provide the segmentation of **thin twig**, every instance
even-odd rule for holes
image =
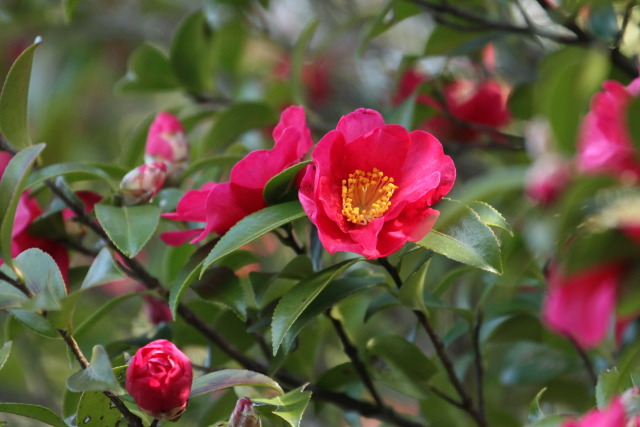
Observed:
[[[122,400],[113,393],[108,391],[103,391],[104,395],[107,396],[114,405],[124,417],[130,427],[144,427],[141,418],[131,412],[126,406]],[[89,362],[82,352],[74,338],[70,335],[66,329],[58,329],[57,331],[70,349],[83,370],[89,366]]]
[[[478,311],[476,318],[476,323],[474,328],[472,337],[477,386],[477,395],[478,399],[477,408],[480,416],[483,420],[485,418],[484,387],[484,370],[482,360],[482,355],[480,345],[480,333],[483,322],[483,315],[481,311]]]
[[[399,290],[403,286],[403,282],[396,268],[392,265],[390,263],[386,257],[382,257],[377,259],[378,263],[385,268],[385,269],[391,277]]]
[[[374,400],[379,407],[384,407],[384,402],[374,385],[368,371],[362,362],[359,357],[358,350],[348,337],[340,321],[332,316],[329,309],[325,313],[325,314],[331,322],[341,341],[345,354],[348,356],[366,388],[368,389]]]
[[[595,387],[597,384],[598,378],[595,370],[585,350],[573,339],[569,337],[570,340],[574,346],[582,361],[592,384]]]
[[[459,408],[459,409],[466,410],[463,404],[460,402],[449,396],[440,390],[433,386],[430,386],[429,388],[431,392],[432,392],[438,396],[452,405]]]
[[[613,44],[613,48],[618,51],[619,51],[621,45],[629,23],[633,9],[637,4],[637,0],[632,0],[627,3],[623,17],[620,29]]]
[[[12,278],[4,273],[5,272],[0,271],[0,279],[8,283],[17,289],[30,298],[34,297],[35,295],[25,284],[18,280]]]

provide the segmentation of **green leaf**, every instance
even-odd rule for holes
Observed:
[[[369,20],[369,24],[363,33],[356,50],[357,57],[361,57],[370,41],[388,30],[396,24],[410,17],[421,13],[420,7],[410,2],[402,0],[388,0],[384,6],[379,8],[379,11],[376,16]]]
[[[529,410],[527,418],[527,422],[530,424],[534,423],[544,418],[544,414],[541,408],[540,404],[540,400],[542,396],[547,389],[547,387],[544,387],[537,393],[535,397],[532,401],[529,407]]]
[[[421,400],[428,396],[429,380],[438,370],[435,364],[423,354],[421,350],[414,344],[399,336],[391,335],[383,335],[371,339],[366,345],[366,361],[375,378],[392,388],[404,394]]]
[[[103,393],[99,391],[85,391],[82,395],[78,404],[77,414],[76,418],[78,426],[89,427],[106,427],[117,426],[118,421],[123,417],[118,409],[114,407],[110,399]]]
[[[197,94],[213,90],[214,84],[214,31],[209,25],[204,15],[200,10],[189,15],[181,22],[171,43],[169,59],[175,76],[187,92]]]
[[[278,408],[273,414],[277,415],[286,421],[291,427],[300,427],[303,414],[310,401],[312,393],[309,391],[303,391],[304,386],[297,389],[295,389],[281,396],[277,396],[269,399],[260,398],[256,399],[252,399],[252,401],[264,404],[277,406]]]
[[[12,285],[10,283],[0,280],[0,309],[4,309],[12,307],[20,306],[24,302],[28,301],[28,297]],[[1,265],[0,268],[3,272],[11,277],[16,278],[14,272],[5,265]]]
[[[480,50],[488,43],[503,36],[503,33],[495,31],[461,31],[445,24],[436,26],[430,35],[425,47],[424,56],[439,55],[455,56],[469,53]]]
[[[169,59],[166,54],[157,47],[149,43],[145,43],[132,52],[128,61],[128,69],[126,75],[116,83],[116,89],[123,92],[167,91],[177,89],[178,83],[174,75]]]
[[[45,146],[45,144],[40,144],[23,149],[17,153],[8,164],[0,181],[0,257],[11,267],[12,261],[11,247],[14,219],[18,203],[23,191],[23,185],[27,175],[31,166]]]
[[[306,216],[298,200],[268,207],[251,214],[241,220],[228,231],[217,243],[204,261],[201,276],[207,268],[222,257],[234,251],[267,233],[278,228],[283,225]]]
[[[595,391],[596,395],[596,401],[598,409],[602,410],[607,407],[612,398],[619,394],[624,390],[620,388],[620,379],[619,374],[616,368],[603,371],[599,373]]]
[[[31,145],[31,140],[28,131],[28,98],[31,74],[34,52],[41,42],[38,37],[35,43],[23,51],[10,68],[0,94],[0,131],[9,142],[17,148],[23,148]]]
[[[493,207],[486,202],[478,201],[472,201],[467,205],[477,213],[480,218],[482,222],[489,226],[496,227],[504,230],[513,236],[513,232],[510,226],[502,214]]]
[[[277,391],[282,395],[284,392],[277,382],[263,374],[247,370],[235,369],[225,369],[212,372],[195,379],[192,384],[190,398],[194,398],[201,395],[228,388],[239,386],[257,386],[270,388]]]
[[[294,323],[304,311],[333,279],[357,262],[362,258],[358,258],[344,261],[329,268],[319,272],[308,278],[299,282],[291,291],[284,295],[278,304],[274,312],[272,322],[272,336],[273,354],[276,354],[286,334],[290,329]]]
[[[143,292],[136,292],[119,296],[115,298],[110,299],[99,307],[100,308],[84,320],[74,331],[73,335],[76,340],[81,340],[91,327],[110,312],[114,308],[121,303],[129,299],[137,297],[147,292],[147,291]]]
[[[109,249],[107,248],[102,248],[94,260],[89,269],[81,286],[81,289],[86,289],[126,277],[125,275],[119,268],[113,258]]]
[[[56,427],[66,427],[66,425],[62,418],[50,409],[39,405],[18,403],[0,403],[0,413],[7,413],[26,417],[44,423],[44,424]]]
[[[100,345],[93,346],[91,361],[88,367],[70,376],[67,380],[67,388],[71,391],[75,392],[94,391],[109,391],[120,392],[120,387],[116,379],[108,356],[104,347]]]
[[[246,321],[246,306],[245,295],[239,279],[235,274],[232,269],[224,266],[220,266],[206,271],[202,278],[191,285],[191,288],[202,298],[209,301],[221,304],[233,310],[236,315],[243,321]]]
[[[12,348],[12,341],[8,341],[3,344],[2,348],[0,348],[0,368],[1,370],[8,359],[9,356]]]
[[[20,309],[9,309],[8,311],[17,321],[33,331],[43,336],[50,338],[60,338],[60,335],[49,321],[40,315],[31,311]]]
[[[311,20],[302,31],[295,44],[291,56],[291,66],[290,81],[292,98],[295,104],[302,105],[306,105],[305,98],[305,86],[302,78],[302,74],[305,60],[305,54],[307,47],[311,41],[318,25],[318,20]]]
[[[285,336],[282,343],[285,353],[291,351],[295,339],[305,326],[309,324],[312,320],[340,301],[348,297],[376,286],[380,285],[382,279],[374,277],[346,277],[336,280],[332,280],[306,308],[300,314],[290,327]]]
[[[154,233],[158,225],[160,216],[160,207],[153,205],[147,205],[124,207],[118,207],[102,204],[96,204],[95,209],[96,215],[98,220],[111,241],[128,257],[134,257],[144,246]]]
[[[630,100],[626,110],[626,121],[632,141],[637,151],[640,147],[640,98],[635,97]]]
[[[60,270],[58,266],[50,255],[37,248],[31,248],[22,252],[18,257],[13,260],[14,268],[17,274],[21,277],[27,288],[33,292],[34,296],[30,305],[22,307],[34,310],[56,310],[60,309],[60,301],[66,297],[66,288]]]
[[[439,226],[440,219],[436,223],[435,227],[423,238],[417,244],[456,261],[482,269],[497,274],[502,274],[502,263],[499,242],[491,229],[482,221],[477,213],[468,207],[463,207],[461,217],[443,230]]]
[[[97,179],[106,183],[114,190],[118,188],[118,184],[104,171],[96,167],[80,163],[71,162],[67,163],[60,163],[41,168],[31,173],[26,181],[25,188],[29,188],[41,183],[49,179],[64,175],[68,181],[96,180]]]
[[[403,305],[413,310],[419,310],[426,314],[426,309],[424,301],[424,287],[426,279],[426,275],[432,259],[430,259],[424,263],[414,272],[410,275],[398,292],[398,298]]]
[[[266,183],[263,192],[263,197],[267,205],[272,205],[282,201],[286,196],[294,190],[295,179],[300,170],[312,162],[313,161],[303,161],[284,170],[273,177]],[[297,191],[295,191],[295,197],[297,200]]]
[[[70,22],[76,9],[79,2],[79,0],[62,0],[62,5],[65,18],[67,22]]]
[[[610,65],[607,53],[599,49],[571,47],[565,47],[548,56],[540,67],[540,77],[537,89],[535,101],[539,111],[546,116],[559,147],[562,151],[570,154],[574,153],[579,123],[588,109],[590,100],[593,94],[599,89],[602,82],[607,76]]]
[[[204,138],[203,143],[203,149],[224,149],[229,143],[233,142],[244,133],[250,130],[264,127],[273,124],[278,120],[275,111],[267,104],[255,102],[244,102],[237,103],[219,112],[216,117],[214,124]]]

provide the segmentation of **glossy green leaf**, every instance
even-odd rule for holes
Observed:
[[[398,298],[403,305],[413,310],[418,310],[426,313],[426,309],[424,301],[424,288],[428,269],[432,259],[430,259],[409,276],[403,285],[399,290],[398,294]]]
[[[298,200],[281,204],[267,207],[261,210],[251,214],[241,220],[222,236],[204,261],[202,273],[215,262],[224,256],[234,251],[267,233],[278,228],[283,225],[306,216]]]
[[[214,84],[214,56],[213,47],[214,33],[202,12],[198,11],[187,16],[178,27],[171,44],[169,59],[174,75],[187,92],[199,94],[213,90]]]
[[[332,280],[304,310],[292,324],[284,337],[282,345],[286,354],[291,350],[295,339],[304,328],[315,318],[323,313],[337,303],[348,297],[372,288],[381,284],[381,279],[376,277],[347,277],[333,280]]]
[[[8,358],[11,352],[12,346],[12,341],[8,341],[3,344],[2,348],[0,348],[0,369],[2,369]]]
[[[263,192],[264,201],[269,205],[275,204],[283,200],[285,196],[293,191],[296,177],[301,170],[306,166],[312,162],[310,161],[303,161],[286,169],[273,177],[266,183]],[[297,200],[297,190],[294,195]]]
[[[49,179],[55,178],[59,176],[64,176],[69,181],[95,180],[99,180],[106,183],[113,189],[118,189],[118,184],[108,174],[99,168],[81,163],[70,162],[68,163],[60,163],[44,167],[31,173],[26,181],[25,188],[29,188],[41,183]]]
[[[13,64],[10,69],[7,75],[0,93],[0,131],[9,142],[17,148],[23,148],[31,145],[31,141],[28,131],[28,98],[34,52],[41,42],[38,38],[35,43],[23,51]]]
[[[272,322],[272,336],[273,354],[275,355],[283,341],[286,334],[304,311],[333,279],[357,262],[362,260],[358,258],[341,262],[325,270],[321,271],[306,279],[299,282],[291,291],[284,295],[278,304],[274,312]]]
[[[402,393],[420,399],[427,398],[430,379],[438,370],[435,364],[414,344],[399,336],[391,335],[383,335],[371,339],[367,344],[365,352],[367,365],[375,378],[390,387]]]
[[[502,214],[493,207],[486,202],[478,201],[472,201],[467,205],[476,212],[480,218],[482,222],[489,226],[496,227],[502,229],[506,231],[513,236],[513,232],[510,226]]]
[[[116,379],[108,356],[103,346],[97,344],[93,349],[90,363],[88,367],[70,376],[67,380],[67,388],[72,391],[76,392],[93,391],[111,391],[118,392],[120,387]]]
[[[534,423],[544,418],[544,414],[540,405],[540,400],[542,396],[547,389],[546,387],[540,390],[532,401],[529,407],[529,410],[527,418],[527,422],[530,424]]]
[[[228,388],[239,386],[253,386],[266,387],[277,391],[282,395],[284,392],[277,382],[263,374],[247,370],[235,369],[225,369],[209,373],[197,378],[193,381],[190,396],[192,398],[208,393]]]
[[[27,288],[33,292],[34,296],[29,305],[23,307],[35,310],[56,310],[60,309],[60,302],[66,295],[66,288],[59,267],[50,255],[37,248],[31,248],[24,251],[13,260],[14,268],[16,272],[22,279]]]
[[[28,297],[14,286],[7,282],[0,280],[0,309],[20,306],[24,302],[28,301]],[[8,270],[8,267],[4,266],[0,266],[0,268],[4,267],[3,270]],[[9,274],[4,271],[6,275]]]
[[[65,18],[67,22],[71,21],[72,18],[78,5],[80,0],[62,0],[62,5],[65,16]]]
[[[243,158],[243,156],[237,155],[225,155],[221,156],[209,156],[192,162],[184,171],[181,176],[181,180],[191,176],[202,170],[217,167],[219,167],[227,170],[232,168],[237,162]]]
[[[169,59],[166,54],[157,47],[149,43],[145,43],[132,52],[129,58],[128,65],[128,69],[126,75],[117,83],[116,88],[123,92],[137,92],[174,90],[178,88],[178,83],[174,75]]]
[[[219,150],[224,148],[243,134],[249,130],[261,128],[273,124],[278,120],[275,111],[267,104],[255,102],[243,102],[234,104],[218,113],[214,123],[209,132],[205,135],[203,143],[205,149]]]
[[[619,394],[624,390],[620,388],[620,379],[619,374],[616,368],[603,371],[599,373],[595,390],[597,407],[602,410],[608,406],[611,399]]]
[[[65,427],[67,426],[62,418],[50,409],[39,405],[19,403],[0,403],[0,413],[7,413],[26,417],[54,427]]]
[[[310,401],[312,393],[309,391],[303,391],[304,387],[300,387],[289,392],[283,395],[267,399],[262,398],[252,399],[255,402],[264,404],[277,406],[277,410],[272,413],[277,415],[286,421],[291,427],[300,427],[303,414]]]
[[[20,323],[40,335],[50,338],[60,338],[59,334],[50,322],[39,314],[33,312],[28,310],[20,309],[9,309],[8,312]]]
[[[436,223],[435,227],[423,238],[417,244],[456,261],[482,269],[497,274],[502,274],[502,263],[499,242],[491,229],[482,221],[477,213],[468,207],[462,207],[463,215],[442,231],[439,226],[440,219]]]
[[[200,297],[208,301],[221,304],[233,310],[234,312],[241,320],[246,321],[246,304],[245,295],[239,279],[229,267],[222,266],[207,270],[200,280],[193,283],[191,287]]]
[[[85,391],[82,395],[78,404],[77,416],[76,417],[78,426],[89,427],[107,427],[116,426],[122,415],[105,394],[99,391]]]
[[[102,248],[91,265],[81,285],[81,289],[85,289],[107,283],[111,281],[120,279],[125,277],[125,274],[122,272],[113,258],[109,249],[107,248]]]
[[[302,75],[305,59],[305,55],[307,48],[311,41],[318,25],[318,20],[311,20],[300,34],[294,46],[291,58],[291,65],[290,82],[291,92],[294,104],[301,105],[306,105],[305,98],[305,87],[303,81]]]
[[[109,238],[116,246],[121,251],[128,257],[134,257],[144,246],[154,233],[158,225],[160,216],[160,210],[158,206],[152,205],[147,205],[124,207],[119,207],[102,204],[95,204],[95,210],[97,218]]]
[[[18,203],[23,191],[23,186],[30,168],[37,157],[45,147],[45,144],[37,144],[37,145],[26,148],[17,153],[8,164],[0,181],[0,256],[7,264],[12,265],[11,243],[14,218]]]

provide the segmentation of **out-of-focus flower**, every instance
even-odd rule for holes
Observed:
[[[122,179],[120,183],[120,189],[123,195],[124,203],[128,205],[132,205],[149,202],[161,190],[166,178],[166,173],[167,169],[164,163],[160,162],[142,165],[128,172]]]
[[[28,227],[42,214],[42,210],[37,201],[29,196],[29,192],[27,189],[21,196],[18,202],[13,225],[11,247],[11,255],[15,257],[25,250],[31,248],[38,248],[49,254],[54,260],[60,269],[64,281],[68,284],[69,256],[67,250],[62,244],[53,240],[31,235],[28,231]],[[11,154],[4,152],[0,152],[0,180],[11,158]],[[0,266],[3,262],[0,258]]]
[[[316,58],[315,60],[305,62],[302,67],[301,74],[302,83],[311,104],[316,105],[320,105],[326,102],[330,97],[332,93],[331,80],[331,65],[329,60],[325,58]],[[287,81],[291,80],[291,61],[289,57],[285,57],[277,63],[273,73],[276,79]]]
[[[311,134],[307,127],[303,108],[292,106],[282,112],[280,121],[273,131],[274,147],[270,150],[257,150],[250,153],[241,160],[231,169],[229,181],[224,183],[209,183],[200,189],[187,192],[178,204],[177,212],[162,215],[173,220],[205,222],[204,229],[190,242],[194,243],[201,240],[211,233],[223,234],[245,216],[264,208],[266,204],[262,195],[265,184],[274,176],[300,161],[312,146]],[[195,234],[193,230],[163,237],[167,244],[181,243]]]
[[[439,110],[444,113],[428,120],[420,127],[432,133],[440,139],[462,142],[476,142],[487,136],[496,139],[500,139],[496,131],[511,121],[511,115],[507,105],[508,90],[495,80],[488,79],[481,82],[476,82],[469,80],[457,80],[445,86],[444,91],[444,104],[440,104]]]
[[[615,229],[619,230],[628,237],[640,245],[640,194],[629,194],[614,201],[595,215],[590,218],[589,224],[597,229]]]
[[[261,421],[257,413],[254,408],[252,401],[250,399],[245,397],[238,400],[230,418],[228,427],[261,427]]]
[[[583,349],[588,349],[597,346],[606,336],[612,324],[615,308],[618,288],[624,269],[622,265],[615,263],[609,263],[595,266],[575,274],[567,275],[556,266],[550,268],[548,283],[548,292],[543,307],[543,320],[550,329],[558,333],[565,335],[573,340]]]
[[[150,126],[145,148],[145,163],[148,164],[159,162],[165,163],[167,170],[167,176],[171,179],[175,179],[187,164],[189,152],[189,144],[183,127],[177,117],[165,112],[160,112]]]
[[[144,310],[148,317],[151,323],[155,325],[162,323],[170,323],[173,319],[170,308],[166,302],[159,298],[155,297],[151,295],[145,294],[143,297],[145,303],[144,306]]]
[[[617,81],[606,81],[603,85],[603,91],[596,94],[592,98],[590,111],[582,121],[578,141],[577,165],[579,170],[586,173],[605,173],[620,177],[630,177],[637,180],[640,176],[640,161],[628,130],[626,114],[628,105],[632,97],[640,96],[640,79],[636,79],[626,88]]]
[[[614,398],[610,405],[606,408],[602,410],[595,409],[586,414],[583,418],[579,420],[571,419],[564,422],[561,427],[624,427],[628,425],[634,427],[637,425],[633,420],[627,420],[624,406],[620,398]],[[626,420],[631,423],[627,425]]]
[[[424,131],[409,132],[400,125],[386,125],[379,112],[368,109],[359,109],[340,119],[336,129],[324,136],[313,152],[313,164],[308,167],[300,187],[299,198],[309,218],[317,227],[320,240],[328,252],[345,251],[357,253],[369,258],[383,257],[397,251],[408,241],[418,241],[431,230],[439,214],[432,206],[450,191],[454,183],[456,172],[452,159],[444,154],[442,146],[436,138]]]
[[[191,364],[187,356],[183,353],[171,342],[163,339],[154,341],[139,349],[131,360],[126,372],[126,389],[133,398],[140,409],[160,420],[177,420],[185,409],[190,392],[193,377]]]

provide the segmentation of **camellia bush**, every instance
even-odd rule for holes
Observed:
[[[0,425],[103,426],[332,426],[623,427],[640,425],[640,177],[640,80],[638,76],[640,6],[636,0],[395,0],[373,1],[231,0],[115,2],[96,0],[10,0],[0,5],[0,69],[4,77],[0,106]]]

